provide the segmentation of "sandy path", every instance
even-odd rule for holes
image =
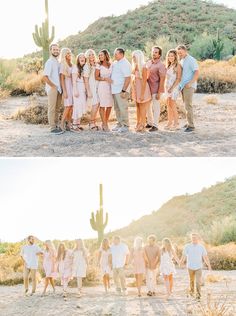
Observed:
[[[15,112],[18,107],[27,105],[28,101],[27,98],[11,98],[4,102],[0,103],[0,156],[11,156],[15,157],[36,156],[50,157],[51,156],[69,156],[73,157],[80,156],[101,157],[138,156],[142,157],[147,156],[158,156],[162,157],[177,156],[236,156],[236,93],[229,93],[231,94],[218,95],[219,103],[216,105],[210,105],[205,102],[205,95],[199,94],[195,95],[194,103],[196,123],[196,132],[187,135],[181,130],[177,132],[164,131],[163,127],[166,123],[161,123],[159,132],[152,134],[148,133],[142,134],[136,134],[132,127],[130,133],[121,134],[86,131],[80,134],[74,133],[68,133],[58,136],[50,135],[46,126],[27,125],[19,121],[6,120],[6,117]],[[135,117],[135,109],[130,107],[131,126],[134,127]],[[181,125],[185,124],[182,120]]]
[[[64,302],[61,296],[61,289],[57,287],[57,293],[54,297],[50,292],[46,297],[42,298],[39,293],[31,297],[24,297],[22,294],[22,286],[4,287],[0,287],[0,316],[45,316],[56,315],[71,316],[77,315],[90,316],[157,316],[165,316],[169,315],[173,316],[198,315],[199,307],[199,303],[191,299],[186,297],[187,279],[186,271],[179,270],[175,281],[176,283],[175,292],[172,299],[167,302],[164,299],[164,287],[162,283],[158,285],[158,293],[156,297],[149,298],[145,296],[141,298],[137,298],[135,288],[129,288],[129,294],[125,297],[115,295],[113,290],[108,295],[104,295],[102,287],[84,288],[83,296],[79,299],[75,297],[76,289],[70,289],[70,293],[66,302]],[[226,299],[226,304],[229,309],[227,315],[236,315],[236,271],[222,271],[220,272],[214,272],[214,275],[222,276],[222,280],[216,283],[207,283],[203,288],[202,306],[206,306],[206,299],[207,293],[211,293],[213,298],[221,303]],[[43,289],[41,283],[38,288],[38,293]],[[78,309],[77,305],[81,306]]]

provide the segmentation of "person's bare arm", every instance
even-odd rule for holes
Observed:
[[[84,80],[86,91],[88,98],[92,98],[92,94],[90,88],[89,82],[89,78],[88,77],[84,77]]]
[[[158,91],[156,99],[159,100],[160,100],[161,96],[161,95],[164,91],[165,76],[164,74],[160,74],[160,80],[159,84]]]
[[[77,87],[77,80],[78,74],[74,73],[72,75],[73,92],[74,96],[78,98],[79,97],[79,93]]]
[[[185,262],[186,260],[186,256],[183,254],[180,260],[179,265],[181,268],[182,266]]]
[[[194,75],[191,81],[187,83],[185,87],[188,88],[190,88],[192,85],[194,83],[198,80],[200,72],[198,71],[200,70],[196,70],[194,73]]]
[[[174,249],[172,252],[173,257],[177,263],[179,266],[180,264],[180,260],[177,255]]]
[[[43,80],[45,84],[46,82],[52,89],[56,89],[57,88],[55,84],[50,80],[48,76],[44,75],[46,76],[43,76]]]
[[[60,81],[63,93],[64,99],[67,99],[68,97],[68,96],[65,83],[65,75],[61,74],[60,75]]]
[[[147,68],[144,67],[142,73],[142,84],[141,95],[140,100],[142,101],[144,100],[144,96],[146,88],[147,82],[147,77],[148,75]]]
[[[126,256],[125,265],[126,267],[129,263],[130,254],[127,254]]]
[[[122,90],[126,90],[125,91],[127,90],[129,86],[131,81],[131,77],[126,77],[125,80],[124,85]]]
[[[210,261],[208,256],[206,255],[207,256],[203,256],[203,259],[209,270],[213,269],[211,267]]]
[[[178,65],[177,68],[177,76],[175,81],[173,85],[170,89],[169,92],[170,94],[174,89],[174,88],[178,86],[181,81],[182,75],[182,69],[181,65]]]

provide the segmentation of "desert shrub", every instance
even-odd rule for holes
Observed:
[[[232,244],[228,244],[215,247],[212,247],[208,249],[209,258],[213,269],[216,270],[235,270],[236,268],[236,244],[234,243],[230,243]]]
[[[198,83],[198,93],[223,93],[232,92],[236,87],[236,65],[232,64],[234,59],[231,59],[231,61],[219,61],[207,60],[203,62],[200,62],[200,77]]]
[[[236,217],[233,216],[229,216],[224,218],[220,221],[214,221],[211,225],[207,232],[205,233],[206,237],[205,237],[207,241],[213,245],[217,245],[226,244],[230,242],[236,242]]]
[[[216,105],[218,104],[219,100],[216,95],[208,95],[210,96],[206,96],[204,99],[207,104],[211,104]]]

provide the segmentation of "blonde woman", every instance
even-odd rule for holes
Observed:
[[[98,261],[99,266],[101,270],[103,278],[103,282],[105,290],[107,293],[110,288],[110,282],[111,266],[109,261],[109,257],[111,254],[109,241],[106,237],[105,239],[103,239],[101,246],[99,250]]]
[[[148,79],[148,70],[145,63],[145,58],[143,52],[139,50],[137,50],[132,53],[132,82],[133,100],[135,101],[137,109],[137,121],[136,132],[143,132],[145,131],[147,111],[150,105],[152,98],[150,88],[147,81]]]
[[[72,255],[72,251],[66,248],[64,243],[60,243],[58,248],[57,257],[58,269],[61,280],[61,284],[63,288],[63,297],[66,298],[67,294],[67,292],[68,284],[71,278],[72,274],[72,262],[73,258]]]
[[[71,126],[72,115],[73,107],[73,96],[72,75],[72,67],[73,69],[72,60],[72,55],[71,50],[67,48],[63,48],[61,51],[60,62],[61,63],[60,68],[60,80],[63,94],[64,104],[64,111],[62,116],[61,125],[61,129],[64,130],[70,130]],[[66,122],[68,124],[65,126]]]
[[[54,280],[57,276],[57,270],[56,259],[57,253],[56,255],[56,250],[53,243],[49,240],[48,240],[46,241],[45,242],[45,249],[43,253],[43,266],[45,274],[45,284],[44,289],[42,295],[43,297],[46,293],[46,291],[49,284],[50,283],[53,289],[53,293],[55,293],[55,287]]]
[[[84,69],[84,76],[85,84],[88,100],[88,105],[92,107],[91,112],[90,122],[89,124],[90,130],[98,130],[98,126],[96,124],[96,119],[98,111],[99,105],[98,97],[97,92],[97,82],[95,76],[96,68],[97,66],[95,50],[90,49],[86,51],[85,56],[87,61],[85,66]]]
[[[73,119],[73,131],[79,132],[83,130],[83,129],[80,124],[81,124],[81,119],[83,115],[87,112],[87,103],[86,90],[84,80],[84,67],[86,63],[86,61],[85,54],[82,53],[77,56],[76,60],[76,64],[73,68],[72,72],[73,84],[73,94],[74,98],[73,113],[72,117]]]
[[[136,237],[134,241],[134,245],[132,249],[131,250],[131,255],[130,259],[133,264],[135,278],[136,280],[136,284],[138,292],[138,297],[141,297],[141,290],[143,279],[146,269],[146,265],[147,259],[144,249],[143,239],[140,237]]]
[[[73,255],[72,272],[72,276],[77,279],[78,294],[79,298],[81,296],[82,284],[82,279],[86,277],[88,262],[88,252],[86,248],[82,239],[78,239],[74,242],[76,242],[76,245],[73,251]]]
[[[164,279],[166,289],[167,293],[167,299],[169,298],[173,291],[173,276],[176,272],[175,270],[175,266],[173,262],[173,258],[179,264],[180,262],[178,256],[177,256],[175,251],[169,238],[164,238],[162,241],[161,255],[160,268],[160,272]]]
[[[180,92],[179,88],[179,84],[181,80],[182,74],[182,68],[178,61],[178,57],[176,49],[172,49],[168,51],[166,58],[166,67],[167,69],[165,85],[165,92],[167,96],[167,103],[168,121],[167,126],[166,124],[165,129],[171,129],[175,130],[179,129],[179,121],[177,108],[176,101]]]

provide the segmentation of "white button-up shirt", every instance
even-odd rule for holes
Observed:
[[[60,83],[60,64],[56,58],[52,56],[48,59],[48,60],[45,65],[44,72],[44,76],[47,76],[52,83],[56,86],[59,93],[63,92],[62,91]],[[47,92],[47,95],[51,88],[47,83],[45,88],[46,90],[46,94]]]
[[[121,243],[117,245],[113,244],[110,249],[112,257],[112,267],[115,268],[123,268],[125,265],[126,261],[126,257],[129,253],[129,250],[127,245],[123,243]]]
[[[41,248],[38,246],[34,244],[32,245],[26,245],[22,247],[20,255],[22,256],[26,263],[26,267],[29,269],[37,269],[38,267],[38,258],[37,254],[42,252]]]

